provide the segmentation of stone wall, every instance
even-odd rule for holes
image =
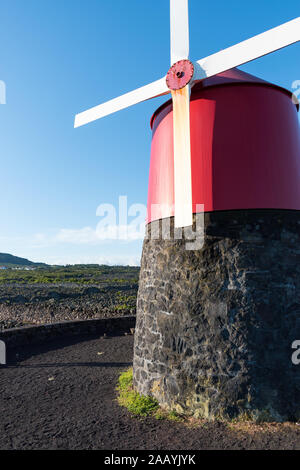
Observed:
[[[4,341],[7,347],[16,347],[24,345],[41,343],[62,337],[72,337],[82,335],[98,335],[106,333],[107,335],[114,334],[123,334],[126,332],[130,332],[130,329],[135,327],[135,316],[124,316],[122,317],[118,317],[99,319],[68,321],[35,326],[31,326],[9,329],[0,332],[0,340]]]
[[[204,247],[199,250],[186,250],[186,240],[169,240],[148,238],[152,223],[148,225],[148,237],[144,241],[137,306],[137,317],[134,352],[134,386],[139,392],[155,396],[164,407],[198,417],[212,419],[248,416],[256,420],[292,420],[300,418],[300,366],[292,363],[292,342],[300,336],[300,212],[285,210],[242,210],[206,213],[204,221],[205,229]],[[170,222],[173,228],[173,217]]]

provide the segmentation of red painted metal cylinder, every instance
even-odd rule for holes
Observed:
[[[190,108],[193,212],[199,212],[198,204],[203,204],[205,212],[223,210],[246,209],[289,209],[300,210],[300,136],[297,109],[290,92],[238,70],[233,69],[225,73],[204,81],[192,88]],[[174,215],[173,129],[172,102],[168,101],[155,112],[150,122],[153,132],[151,151],[148,200],[148,215],[147,222]]]

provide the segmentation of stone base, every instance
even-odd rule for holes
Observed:
[[[205,239],[203,248],[198,250],[186,250],[186,240],[145,239],[143,250],[137,306],[137,317],[134,353],[134,386],[140,393],[156,397],[162,406],[197,417],[229,419],[246,415],[253,419],[279,421],[300,419],[300,366],[292,363],[292,343],[300,337],[300,212],[285,210],[243,210],[206,213],[204,217]],[[173,217],[170,221],[173,227]]]

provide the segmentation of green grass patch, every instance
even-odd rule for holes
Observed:
[[[133,389],[133,370],[132,368],[122,373],[119,378],[118,382],[117,391],[119,392],[118,401],[120,405],[126,407],[129,411],[135,415],[146,417],[147,416],[151,416],[155,410],[159,407],[158,401],[149,396],[145,396],[141,395]]]
[[[161,408],[157,400],[150,396],[145,396],[140,394],[133,389],[133,369],[131,368],[119,375],[117,390],[118,392],[118,401],[120,405],[126,407],[133,415],[144,417],[151,416],[159,420],[167,419],[180,422],[185,420],[174,411],[166,411]]]

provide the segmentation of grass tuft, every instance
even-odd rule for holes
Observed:
[[[117,391],[119,392],[118,401],[120,405],[126,407],[129,411],[135,415],[144,417],[151,416],[159,407],[158,401],[149,396],[145,396],[141,395],[133,389],[133,370],[132,368],[122,373],[119,378],[118,382]]]

